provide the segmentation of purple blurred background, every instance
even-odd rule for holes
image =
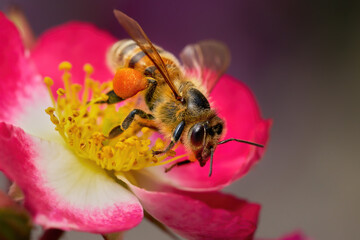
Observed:
[[[37,36],[50,27],[72,20],[89,21],[121,38],[128,37],[113,17],[112,10],[116,8],[125,12],[139,22],[152,41],[177,55],[186,44],[209,38],[218,39],[227,43],[232,53],[232,62],[228,73],[245,82],[255,93],[264,116],[274,120],[269,148],[263,160],[244,178],[224,190],[263,205],[257,237],[276,237],[295,229],[301,229],[315,239],[322,240],[357,239],[360,221],[360,159],[359,155],[360,119],[360,4],[348,1],[269,1],[265,0],[245,1],[167,1],[83,0],[79,1],[69,0],[56,1],[34,0],[0,0],[1,11],[13,3],[19,6],[24,10]],[[165,235],[145,221],[126,235],[125,239],[169,239]],[[63,239],[102,239],[95,235],[80,233],[70,233]]]

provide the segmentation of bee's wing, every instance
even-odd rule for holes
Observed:
[[[114,14],[118,21],[130,36],[155,65],[163,77],[165,81],[170,87],[174,94],[176,99],[181,99],[181,97],[170,78],[166,67],[162,59],[153,45],[141,27],[136,21],[125,14],[118,10],[114,10]]]
[[[193,44],[187,45],[180,54],[180,58],[184,66],[185,70],[187,74],[192,75],[201,79],[203,83],[209,92],[211,91],[221,76],[227,69],[230,63],[230,52],[226,45],[220,42],[213,40],[206,40]]]

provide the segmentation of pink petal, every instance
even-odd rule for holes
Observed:
[[[154,170],[161,176],[178,188],[197,191],[207,191],[220,189],[246,174],[253,165],[262,157],[265,149],[256,147],[246,144],[234,142],[230,142],[223,145],[219,145],[216,150],[214,156],[213,173],[211,177],[208,177],[209,169],[209,162],[202,168],[196,163],[174,168],[168,173],[164,175],[164,168],[158,168]],[[245,85],[231,76],[225,75],[220,80],[212,92],[211,97],[218,112],[226,121],[227,134],[223,139],[236,138],[266,145],[269,137],[269,132],[271,124],[271,120],[264,120],[261,116],[260,110],[252,93]],[[181,149],[176,151],[181,154]]]
[[[39,72],[43,76],[49,76],[53,78],[55,83],[53,87],[53,91],[63,86],[61,79],[61,73],[58,69],[58,65],[63,61],[68,61],[72,64],[73,68],[71,72],[73,76],[73,82],[82,84],[84,79],[83,65],[86,63],[92,64],[95,69],[94,73],[92,77],[97,80],[102,81],[106,81],[112,79],[113,75],[108,69],[106,62],[106,52],[116,40],[112,36],[90,24],[78,22],[72,22],[53,28],[45,33],[39,38],[38,42],[32,51],[31,56],[34,61]]]
[[[49,133],[54,128],[44,110],[51,105],[51,102],[41,78],[36,73],[28,58],[25,55],[24,48],[19,34],[15,26],[0,12],[0,77],[1,81],[0,88],[0,121],[5,121],[21,127],[29,133],[39,136],[45,136],[45,132]]]
[[[260,205],[254,203],[250,203],[245,200],[239,199],[231,195],[218,192],[207,192],[199,193],[182,191],[152,182],[154,180],[136,176],[139,186],[146,186],[146,189],[138,187],[128,183],[128,185],[141,202],[145,210],[159,221],[172,229],[186,239],[228,239],[247,240],[252,239],[254,233],[257,227],[257,223],[260,209]]]
[[[25,198],[25,206],[33,217],[34,222],[48,228],[57,228],[65,230],[76,230],[100,233],[106,233],[127,230],[137,225],[141,220],[143,216],[142,208],[136,197],[118,184],[103,171],[90,162],[76,158],[72,152],[60,144],[43,140],[27,135],[20,129],[0,122],[0,169],[23,190]]]
[[[279,238],[275,239],[255,239],[258,240],[310,240],[312,239],[306,236],[300,231],[295,231],[289,234],[287,234]]]

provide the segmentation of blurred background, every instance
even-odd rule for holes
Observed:
[[[56,1],[34,0],[0,0],[0,9],[5,11],[8,6],[15,4],[23,9],[37,35],[56,25],[73,20],[89,21],[120,38],[128,37],[113,17],[112,10],[116,8],[123,11],[138,21],[152,41],[177,55],[186,44],[209,38],[221,40],[228,45],[232,53],[232,62],[228,73],[245,82],[254,92],[265,118],[272,118],[274,122],[269,146],[265,156],[246,177],[228,187],[225,191],[261,204],[262,208],[257,237],[277,237],[298,228],[313,238],[319,240],[358,239],[360,223],[360,140],[360,4],[355,1],[318,1],[264,0],[192,1],[98,0],[68,0]],[[125,235],[125,239],[170,239],[158,230],[149,223],[145,221]],[[65,235],[64,239],[102,239],[95,235],[74,232]]]

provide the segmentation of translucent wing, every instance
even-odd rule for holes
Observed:
[[[187,45],[180,54],[180,58],[184,66],[186,73],[196,77],[200,78],[205,86],[210,93],[213,88],[221,76],[227,69],[230,63],[230,52],[226,45],[220,42],[213,40],[206,40],[193,44]]]
[[[125,14],[118,10],[114,10],[114,14],[118,21],[130,36],[155,65],[163,77],[165,81],[169,86],[174,94],[176,99],[181,100],[183,99],[178,92],[169,76],[167,69],[162,59],[153,45],[143,30],[140,26],[136,21]]]

